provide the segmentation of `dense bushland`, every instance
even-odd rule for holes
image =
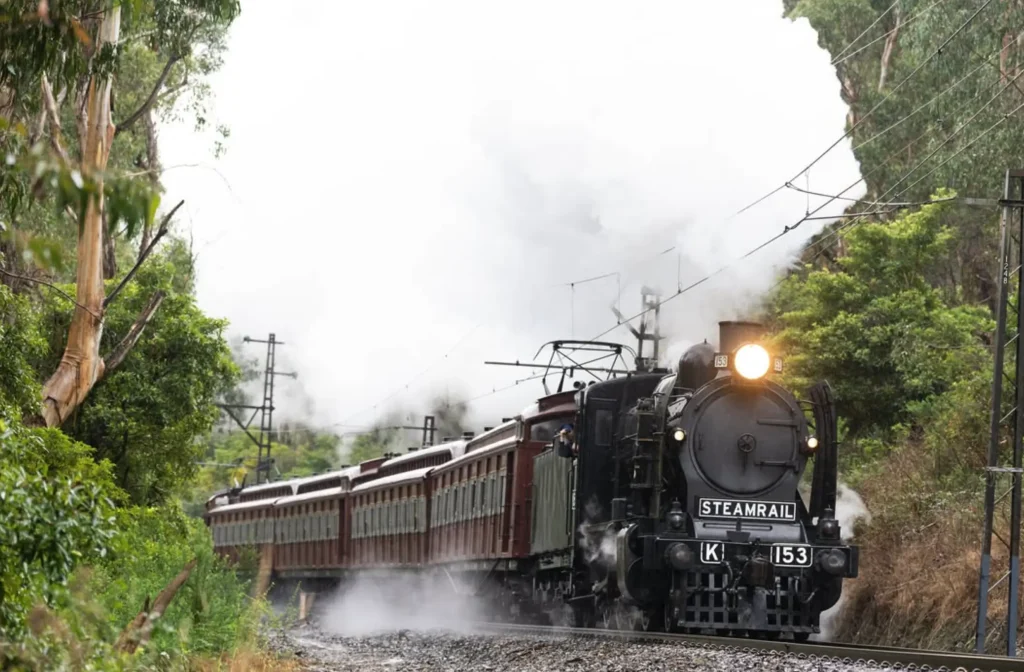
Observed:
[[[961,649],[973,647],[981,531],[983,472],[987,451],[998,246],[998,212],[954,200],[843,221],[822,232],[806,250],[800,263],[766,300],[766,313],[789,364],[788,377],[796,385],[824,377],[834,385],[843,426],[842,477],[862,495],[872,515],[872,523],[857,530],[862,576],[848,585],[848,599],[836,633],[839,639],[869,643]],[[1004,170],[1018,167],[1023,130],[1016,117],[1001,123],[1024,99],[1019,83],[1024,57],[1017,36],[1024,8],[1018,3],[991,3],[988,7],[962,0],[930,10],[931,3],[912,0],[785,0],[790,17],[807,18],[819,34],[819,43],[832,54],[844,99],[850,104],[849,129],[869,192],[850,212],[890,211],[873,201],[936,201],[958,196],[1000,198]],[[1005,612],[1005,583],[994,592],[988,644],[1005,641],[1006,633],[998,615]],[[995,576],[1008,565],[1007,553],[998,540],[994,542]],[[997,514],[997,533],[1008,540],[1008,512]]]

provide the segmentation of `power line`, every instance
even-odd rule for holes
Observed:
[[[889,188],[884,196],[892,192],[904,181],[919,169],[939,151],[966,129],[981,112],[989,106],[1017,80],[1024,72],[1024,70],[1005,85],[1001,90],[974,113],[968,121],[961,125],[927,156]],[[1014,114],[1024,108],[1024,102],[999,119],[959,150],[945,159],[937,166],[904,189],[904,192],[912,188],[933,174],[942,167],[975,144]],[[828,242],[860,223],[860,217],[846,223],[833,231],[825,237],[808,245],[804,248],[805,252],[813,246],[822,245],[811,258],[812,262],[823,253],[827,246],[822,244]]]
[[[991,55],[983,58],[982,62],[965,75],[942,90],[927,101],[889,126],[875,134],[866,140],[854,146],[854,150],[861,148],[890,132],[910,119],[965,82],[983,68],[986,64],[990,64],[989,59],[1005,50],[1009,47],[1002,47]],[[859,203],[862,199],[845,198],[841,196],[820,193],[797,187],[790,180],[739,210],[733,216],[739,215],[774,195],[783,189],[788,188],[802,193],[829,198],[830,202],[834,200],[846,200]],[[804,174],[816,163],[851,133],[872,114],[898,89],[917,73],[927,62],[920,65],[881,101],[845,134],[802,171],[791,179],[796,179],[800,174]],[[930,56],[928,60],[940,53],[943,47],[947,44],[975,18],[985,6],[983,6],[946,39],[940,47]],[[616,271],[563,285],[572,287],[576,285],[617,275]],[[918,202],[916,203],[887,203],[883,205],[891,206],[908,207],[927,204],[927,202]],[[863,213],[856,213],[849,215],[840,215],[840,217],[865,215],[870,214],[887,214],[890,210],[882,210]],[[793,226],[796,226],[803,221],[808,221],[824,219],[829,219],[833,217],[807,217]],[[943,0],[938,0],[927,9],[914,16],[916,18],[936,5]],[[674,249],[673,246],[655,256],[660,256]],[[900,0],[896,0],[882,16],[893,8]],[[896,153],[889,156],[883,163],[884,166]],[[868,205],[880,205],[880,200]],[[858,37],[846,49],[861,38]],[[858,184],[853,184],[847,190]],[[922,135],[913,142],[921,139]]]
[[[883,12],[866,28],[844,48],[841,51],[833,60],[833,65],[838,58],[840,58],[855,44],[859,41],[891,11],[898,6],[901,0],[894,0],[894,2]]]
[[[895,30],[904,28],[920,17],[929,12],[944,0],[937,0],[930,5],[900,24],[898,28],[894,28],[849,54],[844,57],[840,56],[834,57],[830,64],[833,65],[839,65],[862,52],[871,46],[884,39],[888,38]],[[861,39],[858,36],[857,40]]]
[[[1017,87],[1016,81],[1024,72],[1022,71],[1006,84],[977,110],[972,114],[970,118],[951,133],[934,149],[914,167],[906,173],[879,198],[877,202],[882,200],[911,175],[922,167],[929,160],[961,133],[986,109],[1002,94],[1011,86]],[[863,180],[889,162],[893,158],[899,155],[931,133],[927,129],[903,147],[891,153],[878,165],[861,178]],[[836,229],[823,238],[808,244],[804,247],[803,253],[812,247],[826,243],[858,223],[858,220],[853,220]],[[963,148],[905,190],[908,190],[936,171],[943,165],[967,148]],[[953,116],[957,115],[974,101],[969,101],[955,110]],[[827,248],[823,246],[812,256],[811,261],[817,258]],[[999,83],[998,79],[984,89],[986,93]],[[854,186],[852,185],[838,195],[833,198],[841,198],[841,194]],[[991,129],[987,129],[983,135],[988,133]],[[981,136],[970,143],[978,141]],[[776,283],[772,289],[780,284]],[[798,187],[790,187],[798,190]]]
[[[791,184],[799,175],[804,174],[840,143],[849,136],[869,118],[900,89],[915,76],[929,63],[953,40],[970,25],[979,14],[991,4],[992,0],[987,0],[976,11],[942,42],[939,47],[935,50],[908,75],[893,88],[846,132],[823,152],[789,180],[736,212],[733,217],[746,211],[774,195],[787,187],[810,194],[826,196],[797,188]],[[814,217],[813,215],[836,200],[856,200],[854,199],[842,199],[842,194],[852,188],[865,179],[866,175],[845,189],[838,195],[829,195],[827,201],[793,224],[785,227],[783,231],[767,240],[746,253],[735,261],[740,261],[749,257],[795,229],[801,224],[806,221],[822,219],[834,219],[834,217]],[[858,148],[870,143],[894,129],[933,103],[941,97],[958,86],[979,70],[980,66],[942,91],[901,119],[858,145]],[[843,58],[843,54],[854,44],[858,41],[891,10],[898,4],[899,0],[895,1],[884,13],[852,42],[833,60],[833,64],[844,62],[880,39],[886,37],[889,33]],[[663,304],[700,285],[733,265],[727,264],[684,288],[680,287],[677,292],[658,304]],[[430,370],[435,365],[431,365],[408,382],[375,404],[349,417],[355,417],[367,411],[375,408],[401,392],[408,389],[410,384]],[[909,207],[916,204],[901,204],[893,203],[894,209],[851,214],[847,216],[856,217],[851,224],[870,214],[888,214],[902,207]],[[496,389],[468,400],[471,402],[514,387],[523,382],[544,376],[544,374],[516,381],[511,385]],[[619,275],[621,272],[610,272],[604,274],[562,284],[569,287]],[[921,16],[930,11],[944,0],[938,0],[900,25],[904,27]],[[621,321],[614,326],[595,336],[590,340],[595,340],[615,329],[624,322]],[[916,185],[954,157],[949,158],[911,186]],[[652,308],[648,308],[624,321],[628,322],[649,312]],[[656,255],[655,258],[676,248],[673,246]],[[468,335],[467,333],[453,349],[457,348]],[[908,172],[895,186],[910,176]],[[444,358],[448,357],[447,353]]]
[[[922,110],[932,104],[947,93],[958,87],[962,83],[966,81],[984,67],[987,63],[987,58],[981,63],[963,77],[944,89],[932,98],[892,124],[864,141],[854,146],[853,149],[855,151],[869,144],[875,140],[891,131],[916,115]],[[1006,49],[1006,47],[1002,47],[992,55],[996,55]]]
[[[375,403],[347,416],[344,422],[375,409],[409,388],[413,383],[445,360],[460,347],[461,347],[471,334],[484,324],[484,322],[480,322],[463,334],[455,344],[440,357],[436,359],[429,365],[414,376]]]
[[[747,258],[790,232],[832,202],[835,198],[831,198],[820,206],[803,217],[794,224],[787,226],[779,233],[760,244],[734,261],[721,267],[665,299],[660,302],[658,307],[711,279],[737,262]],[[927,161],[965,129],[981,112],[992,104],[1024,71],[1022,71],[976,111],[967,122],[963,124],[938,147],[892,185],[878,200],[880,201],[893,192],[907,179],[924,165]],[[937,166],[917,180],[903,191],[908,190],[933,174],[944,165],[975,144],[1018,111],[1024,109],[1023,102],[990,126],[959,150],[945,159]],[[863,220],[864,212],[856,218],[836,231],[838,232],[849,228]],[[652,308],[648,307],[626,320],[628,322],[649,312]],[[621,325],[617,324],[591,339],[595,341]],[[864,179],[864,176],[842,191],[837,198]],[[900,208],[895,208],[886,213],[888,214]]]
[[[993,0],[986,0],[981,6],[951,34],[925,59],[919,64],[902,80],[894,87],[865,114],[847,129],[845,133],[802,169],[798,171],[786,182],[793,182],[801,175],[808,171],[865,122],[886,102],[938,55],[942,53],[943,49],[964,30],[968,27],[979,14],[991,4]],[[737,214],[741,213],[761,202],[786,186],[784,184],[739,210]]]

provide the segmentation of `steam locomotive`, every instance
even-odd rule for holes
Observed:
[[[575,554],[570,601],[578,625],[614,619],[618,625],[671,630],[707,631],[775,637],[787,632],[800,641],[817,631],[821,613],[839,601],[843,579],[857,577],[858,548],[843,544],[835,514],[837,478],[836,421],[831,390],[824,381],[811,388],[809,405],[815,432],[810,434],[803,403],[767,376],[783,371],[781,358],[771,356],[760,342],[761,325],[743,322],[722,322],[718,352],[705,342],[685,351],[674,375],[646,373],[594,384],[578,392],[579,451],[571,472],[578,547],[596,549],[588,563],[586,554]],[[808,461],[813,456],[809,503],[797,491]],[[538,472],[537,482],[552,482]]]
[[[837,443],[834,403],[828,383],[816,383],[803,403],[769,377],[782,372],[782,361],[764,348],[760,324],[723,321],[717,350],[705,342],[683,353],[675,373],[648,368],[546,397],[481,434],[395,454],[318,476],[231,490],[210,498],[206,514],[217,551],[237,560],[245,547],[257,547],[276,584],[302,583],[307,591],[335,587],[369,572],[382,582],[395,573],[435,574],[443,585],[467,585],[510,618],[549,621],[568,616],[576,626],[722,633],[743,636],[806,638],[819,629],[820,614],[839,601],[843,579],[857,576],[858,549],[843,542],[836,517]],[[812,457],[807,502],[797,488]],[[558,430],[571,423],[574,433],[571,445],[564,445]]]

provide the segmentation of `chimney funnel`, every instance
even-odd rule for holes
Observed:
[[[726,353],[731,353],[745,343],[752,342],[757,342],[761,340],[765,330],[763,324],[747,321],[721,321],[719,325],[719,352]]]
[[[474,437],[474,433],[470,431],[466,431],[468,432],[464,432],[462,436],[463,440],[468,440],[473,438]]]
[[[484,428],[484,432],[488,432],[494,429],[494,427],[492,426],[485,426]]]

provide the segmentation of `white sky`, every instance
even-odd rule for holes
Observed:
[[[740,207],[786,181],[843,134],[846,113],[834,70],[807,22],[783,20],[781,0],[622,3],[609,1],[421,2],[408,1],[275,3],[249,0],[232,31],[225,67],[212,79],[216,120],[232,129],[225,157],[212,159],[212,140],[183,125],[163,128],[160,136],[167,204],[186,199],[183,227],[195,237],[200,306],[232,322],[231,334],[263,338],[272,330],[284,342],[278,361],[299,373],[301,385],[282,383],[279,408],[312,414],[314,422],[365,425],[395,406],[420,412],[423,396],[438,389],[473,398],[532,372],[483,366],[484,359],[530,359],[542,343],[557,338],[590,338],[616,322],[608,306],[618,300],[627,314],[638,312],[640,284],[655,285],[668,295],[748,251],[805,214],[809,197],[787,189],[739,217],[728,219]],[[716,340],[716,320],[734,318],[771,285],[794,251],[826,222],[813,221],[700,287],[666,304],[661,313],[673,356],[696,339]],[[837,194],[860,176],[846,140],[795,184]],[[517,412],[543,390],[535,380],[473,403],[478,427]],[[618,270],[619,276],[580,285],[572,293],[566,283]],[[622,327],[606,337],[633,344]],[[398,389],[403,391],[375,409],[372,405]],[[841,213],[842,203],[821,213]]]

